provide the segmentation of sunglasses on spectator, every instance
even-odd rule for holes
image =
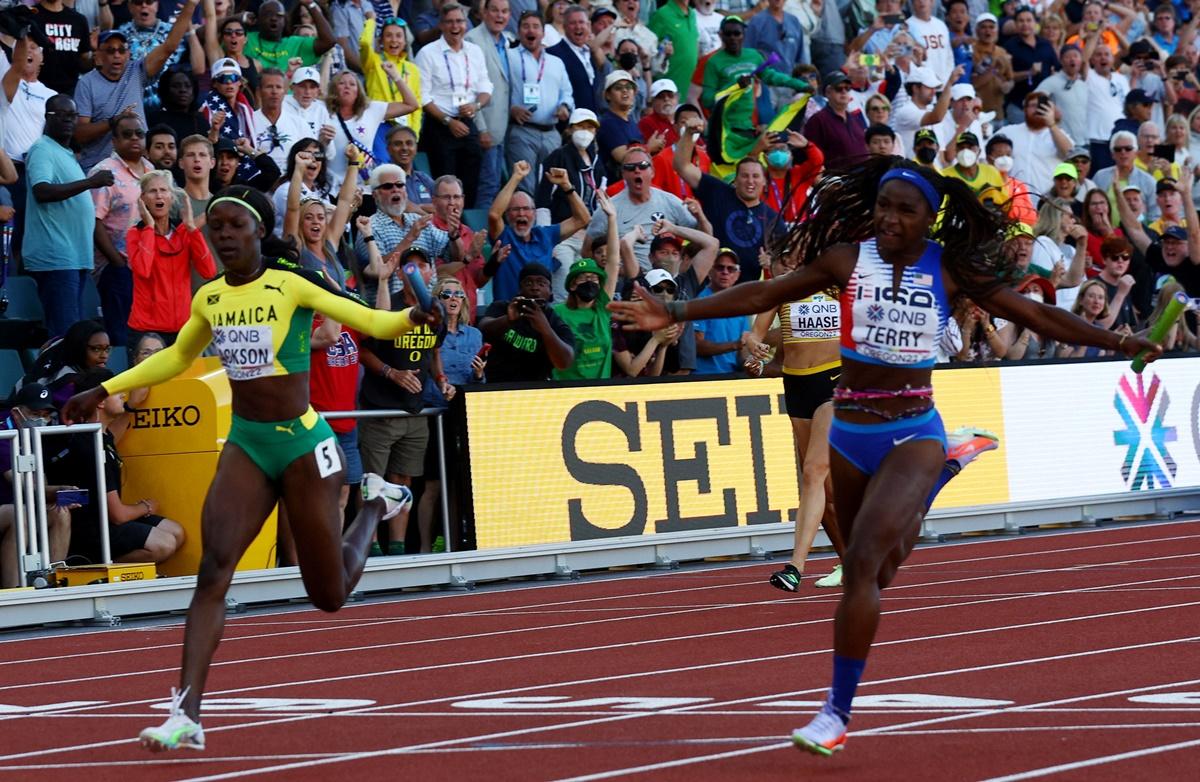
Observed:
[[[1117,146],[1112,148],[1112,152],[1130,152],[1134,151],[1134,146]]]
[[[128,4],[132,6],[147,5],[151,5],[157,2],[157,0],[129,0]]]
[[[216,77],[213,81],[218,84],[233,84],[241,82],[241,77],[236,74],[223,74],[223,75]]]
[[[443,300],[449,300],[454,298],[465,299],[465,293],[461,290],[444,290],[439,293],[439,297]]]
[[[99,51],[109,55],[125,54],[129,52],[129,48],[126,46],[117,46],[115,47],[111,47],[101,48]]]
[[[323,151],[309,150],[309,153],[314,161],[324,161],[326,157],[325,153]]]
[[[842,84],[835,86],[830,89],[835,92],[843,92],[848,93],[852,90],[849,84]]]
[[[121,131],[120,138],[126,139],[143,138],[146,136],[146,131],[140,128],[136,128],[134,129],[126,129]]]
[[[398,182],[382,182],[374,186],[374,190],[386,192],[397,189],[401,189],[405,186]]]
[[[1120,254],[1106,255],[1104,258],[1114,260],[1131,260],[1131,253],[1121,253]]]
[[[241,28],[226,28],[223,32],[224,35],[235,37],[243,37],[247,34],[245,30]]]
[[[652,163],[649,161],[643,161],[639,163],[626,163],[622,164],[622,169],[625,171],[629,171],[646,170],[652,168]]]
[[[677,289],[673,283],[664,282],[651,288],[652,292],[658,294],[670,293],[672,294],[676,293]]]
[[[740,271],[740,267],[736,265],[714,265],[713,269],[719,273],[732,273]]]
[[[402,18],[398,17],[391,17],[386,19],[382,21],[382,26],[396,25],[404,27],[408,26],[406,21]]]

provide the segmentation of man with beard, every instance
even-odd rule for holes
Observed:
[[[562,223],[544,226],[534,225],[535,209],[534,199],[527,192],[517,190],[519,184],[532,170],[528,162],[516,161],[509,180],[501,190],[488,213],[488,232],[495,245],[511,247],[509,255],[492,274],[494,298],[498,300],[510,299],[515,296],[520,283],[520,271],[525,266],[534,262],[551,269],[553,262],[552,252],[554,247],[588,225],[590,216],[578,193],[570,182],[566,169],[550,169],[546,174],[547,179],[568,197],[572,210],[572,216]]]
[[[1055,107],[1051,99],[1039,90],[1027,94],[1024,105],[1024,123],[1006,126],[1003,131],[1012,144],[1014,164],[1009,175],[1026,183],[1035,192],[1045,192],[1053,185],[1053,170],[1062,161],[1073,145],[1071,138],[1058,126]],[[1136,139],[1131,146],[1131,152],[1136,143]]]
[[[714,234],[721,246],[728,247],[737,253],[741,267],[738,283],[760,279],[762,270],[759,258],[759,250],[770,241],[769,233],[778,224],[778,213],[762,202],[761,197],[767,181],[766,168],[757,156],[745,158],[738,162],[732,186],[708,174],[704,174],[691,160],[694,137],[691,133],[684,133],[675,148],[675,170],[694,190],[698,199],[713,227]]]
[[[146,156],[157,170],[173,170],[178,158],[177,139],[174,130],[166,125],[158,125],[148,130],[146,138]]]
[[[432,264],[444,257],[453,262],[460,261],[458,243],[450,241],[448,233],[429,224],[430,217],[409,212],[404,171],[395,164],[383,164],[373,169],[369,183],[378,211],[370,218],[372,231],[370,236],[360,235],[354,247],[362,270],[370,265],[369,242],[376,243],[380,256],[385,258],[404,241],[409,232],[421,223],[420,232],[411,246],[422,251]],[[364,272],[362,282],[364,298],[368,301],[375,301],[379,281]],[[387,282],[391,295],[399,293],[402,287],[399,276],[393,273]]]

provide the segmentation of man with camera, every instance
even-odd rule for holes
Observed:
[[[564,370],[574,363],[574,336],[570,328],[551,308],[551,273],[545,265],[534,262],[520,268],[518,294],[510,301],[494,301],[480,319],[479,326],[485,341],[493,345],[488,364],[488,383],[523,381],[544,381],[549,379],[553,369]],[[499,255],[510,252],[507,245],[498,250]]]
[[[1062,69],[1043,80],[1038,91],[1046,94],[1061,111],[1061,123],[1064,131],[1077,143],[1084,143],[1088,138],[1088,108],[1089,92],[1085,84],[1084,54],[1080,47],[1074,44],[1064,45],[1059,53]]]
[[[1004,127],[1004,133],[1011,143],[1013,163],[1010,176],[1023,182],[1034,192],[1045,192],[1053,186],[1053,171],[1073,147],[1072,139],[1059,127],[1055,106],[1048,96],[1038,90],[1027,94],[1024,103],[1024,123]]]

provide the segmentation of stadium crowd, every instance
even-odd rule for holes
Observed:
[[[748,319],[731,318],[643,333],[613,329],[605,304],[643,289],[667,301],[704,296],[771,273],[768,245],[797,219],[813,184],[827,171],[870,155],[898,155],[967,183],[980,199],[1020,221],[1009,242],[1023,271],[1018,290],[1124,334],[1144,327],[1175,291],[1200,297],[1200,231],[1195,204],[1200,148],[1199,2],[935,0],[711,0],[475,0],[240,0],[43,0],[0,10],[0,220],[5,220],[5,301],[33,297],[51,345],[18,373],[8,428],[46,421],[69,395],[171,343],[188,316],[192,292],[222,269],[205,237],[205,209],[214,192],[235,183],[258,188],[274,200],[278,233],[295,241],[297,264],[375,308],[407,307],[400,267],[416,262],[448,313],[445,327],[382,343],[319,319],[312,334],[312,402],[319,410],[445,408],[446,473],[441,476],[429,417],[334,421],[355,484],[364,469],[396,482],[425,484],[412,531],[407,512],[390,521],[377,553],[438,550],[436,481],[449,482],[455,546],[470,545],[463,388],[477,383],[570,381],[677,374],[777,375],[778,364],[747,349]],[[943,361],[973,363],[1096,356],[1098,351],[1050,342],[961,301],[939,348]],[[158,517],[153,499],[125,506],[110,483],[109,513],[115,527],[136,523],[114,548],[115,556],[162,560],[183,541],[178,525]],[[106,462],[118,463],[117,444],[140,400],[136,395],[99,413],[109,431]],[[1196,351],[1197,323],[1183,320],[1167,337],[1167,351]],[[71,536],[71,551],[92,558],[93,536]],[[11,547],[11,522],[0,507],[0,529]],[[65,466],[51,482],[77,483]]]

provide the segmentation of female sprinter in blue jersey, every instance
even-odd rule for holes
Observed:
[[[932,399],[931,376],[937,341],[957,297],[964,294],[992,313],[1065,343],[1093,345],[1132,356],[1145,349],[1155,358],[1162,350],[1147,340],[1099,329],[1066,311],[1035,302],[1015,292],[1006,282],[1013,263],[1003,251],[1008,219],[984,206],[961,181],[930,173],[898,158],[876,158],[826,177],[813,192],[787,244],[802,262],[795,272],[766,281],[743,284],[713,296],[665,306],[642,291],[641,300],[609,304],[615,319],[643,330],[657,330],[676,322],[758,313],[827,289],[840,289],[842,374],[835,395],[830,440],[835,509],[846,542],[843,595],[834,620],[834,681],[824,706],[808,725],[792,733],[796,746],[826,756],[844,746],[852,701],[878,626],[880,591],[890,583],[915,543],[925,509],[952,472],[945,469],[946,435]]]
[[[192,299],[191,314],[174,345],[94,389],[72,397],[62,411],[66,420],[84,419],[110,394],[164,382],[189,367],[211,341],[231,382],[233,422],[202,510],[203,554],[186,625],[180,688],[173,692],[172,714],[163,725],[142,730],[140,740],[148,749],[205,748],[199,710],[209,666],[223,631],[226,609],[224,599],[237,563],[278,501],[286,505],[305,588],[315,607],[333,612],[342,606],[361,576],[369,546],[380,521],[401,511],[412,499],[407,487],[390,485],[377,475],[364,475],[362,511],[343,534],[339,501],[346,462],[329,427],[309,406],[310,337],[314,310],[368,335],[387,339],[437,322],[438,315],[413,308],[399,312],[378,311],[324,286],[319,276],[288,263],[298,255],[295,246],[272,235],[275,217],[270,199],[252,187],[234,186],[220,191],[207,208],[209,237],[227,272],[201,287]]]

